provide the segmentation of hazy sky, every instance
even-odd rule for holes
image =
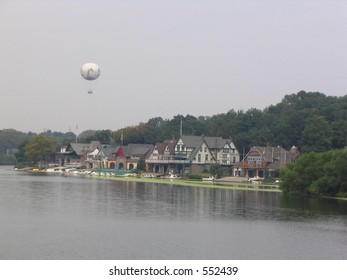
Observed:
[[[153,117],[171,118],[176,115],[210,116],[227,111],[254,108],[261,109],[281,101],[286,94],[296,93],[301,90],[322,92],[327,95],[342,96],[347,94],[347,1],[340,0],[141,0],[0,0],[0,92],[1,96],[0,129],[11,128],[25,132],[30,131],[41,132],[47,129],[64,132],[71,130],[78,133],[88,129],[109,129],[114,130],[144,122]],[[80,74],[80,67],[87,62],[94,62],[100,65],[101,75],[95,83],[83,80]],[[94,90],[93,94],[86,93],[90,87]]]

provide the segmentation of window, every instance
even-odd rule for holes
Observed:
[[[201,162],[201,154],[198,154],[198,162]]]
[[[205,162],[208,162],[208,154],[205,154]]]
[[[207,152],[207,148],[205,146],[204,148],[204,152]]]

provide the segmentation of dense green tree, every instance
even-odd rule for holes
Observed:
[[[332,122],[331,124],[332,134],[332,147],[339,149],[340,149],[344,148],[347,144],[346,142],[347,136],[347,120],[341,119],[336,119],[338,120]]]
[[[206,119],[207,129],[207,136],[222,136],[225,132],[224,127],[226,123],[226,121],[225,114],[218,114]]]
[[[337,195],[342,196],[347,196],[347,151],[343,150],[333,150],[321,153],[317,153],[313,152],[302,156],[295,162],[284,167],[281,171],[281,178],[282,182],[280,187],[285,193],[298,194],[307,194],[326,195],[333,196]]]
[[[55,153],[56,149],[54,140],[51,139],[43,135],[38,135],[29,140],[29,141],[25,146],[25,158],[26,158],[28,162],[38,163],[41,165],[39,166],[44,166],[46,162],[51,160]]]
[[[145,171],[146,166],[145,159],[146,158],[141,157],[137,165],[137,170],[141,171]]]
[[[112,142],[112,131],[110,130],[97,130],[99,131],[95,131],[95,133],[86,138],[87,142],[96,141],[98,141],[103,144],[111,144]]]
[[[57,131],[52,132],[51,130],[48,130],[39,134],[42,135],[54,140],[56,144],[57,149],[58,149],[62,146],[67,146],[69,143],[77,141],[76,140],[76,135],[72,132],[68,132],[64,133],[60,132],[55,132]]]
[[[5,130],[0,130],[0,153],[7,153],[9,149],[10,150],[17,148],[19,144],[31,138],[33,134],[28,134],[14,130],[15,129],[3,129]]]
[[[29,140],[27,140],[25,141],[20,144],[19,144],[17,148],[18,148],[17,152],[15,153],[16,161],[17,163],[21,163],[22,164],[27,162],[27,159],[25,155],[25,146],[28,144]]]
[[[16,158],[15,154],[18,152],[18,148],[20,144],[27,141],[32,137],[31,133],[25,134],[27,133],[20,132],[13,129],[3,129],[5,130],[0,130],[0,164],[13,164],[16,162]]]
[[[120,130],[113,134],[116,143],[126,145],[130,143],[144,143],[143,130],[143,128],[144,124],[142,123],[137,126],[130,126]]]
[[[78,135],[78,142],[83,143],[87,143],[90,138],[93,137],[93,136],[96,132],[96,130],[86,130],[82,132]]]
[[[326,120],[324,116],[315,115],[307,119],[300,141],[301,151],[305,153],[314,152],[321,152],[326,151],[331,149],[332,145],[332,130],[329,124]]]
[[[328,98],[322,93],[301,91],[295,94],[286,95],[278,105],[272,105],[265,109],[265,113],[272,115],[273,121],[271,125],[272,133],[273,137],[272,142],[284,147],[289,148],[293,145],[299,145],[302,133],[305,127],[306,120],[315,115],[320,115],[325,116],[324,114],[331,111],[331,105],[338,101],[331,99],[327,102]]]
[[[162,123],[163,125],[164,120],[160,117],[154,117],[156,118],[152,118],[148,120],[147,124],[152,127],[161,127]]]

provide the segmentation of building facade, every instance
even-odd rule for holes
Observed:
[[[159,143],[155,145],[153,150],[146,160],[147,167],[149,172],[161,173],[190,174],[208,172],[210,165],[218,163],[225,168],[232,171],[236,163],[239,163],[239,154],[231,139],[224,139],[220,137],[192,136],[186,136],[182,135],[178,140],[167,140],[163,143]]]
[[[253,146],[241,162],[237,163],[235,172],[236,176],[252,178],[256,177],[265,178],[267,172],[269,177],[278,177],[279,170],[287,164],[295,161],[299,154],[298,148],[294,146],[288,151],[281,147],[273,147]]]

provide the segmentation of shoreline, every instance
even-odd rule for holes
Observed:
[[[259,184],[257,185],[238,182],[231,182],[224,181],[208,182],[192,180],[180,179],[157,179],[149,178],[127,177],[91,177],[92,179],[107,180],[121,181],[136,182],[153,183],[158,184],[173,185],[194,187],[211,188],[227,189],[236,190],[249,190],[253,191],[274,192],[282,192],[277,186],[273,185]]]
[[[68,168],[64,171],[54,172],[50,172],[46,170],[42,170],[29,168],[25,168],[21,169],[14,169],[17,171],[33,173],[39,173],[48,175],[52,175],[74,177],[84,178],[88,179],[107,180],[119,181],[136,182],[150,183],[170,185],[184,186],[208,188],[213,188],[237,190],[245,190],[269,192],[282,192],[277,184],[273,184],[251,183],[242,177],[225,177],[211,181],[190,180],[179,177],[174,179],[170,178],[160,177],[154,178],[142,176],[133,176],[134,172],[127,176],[121,175],[109,175],[112,173],[110,172],[83,170],[78,171],[72,168]]]
[[[170,185],[177,185],[195,187],[214,188],[238,190],[247,190],[271,192],[282,192],[277,185],[273,184],[251,183],[246,180],[246,178],[240,177],[225,177],[214,180],[216,181],[191,180],[179,177],[175,178],[159,177],[133,176],[134,173],[128,173],[128,175],[115,175],[111,172],[107,171],[100,171],[82,170],[79,172],[75,171],[53,172],[47,172],[47,170],[24,170],[30,172],[37,173],[41,173],[49,175],[60,175],[72,177],[77,177],[90,179],[107,180],[119,181],[136,182],[150,183]]]
[[[22,169],[14,169],[14,170],[23,172],[36,173],[40,173],[48,175],[54,175],[63,176],[84,178],[88,179],[107,180],[119,181],[132,182],[138,182],[159,184],[172,185],[183,186],[221,189],[240,190],[260,191],[265,192],[273,192],[282,193],[282,190],[279,189],[279,185],[277,184],[250,183],[242,177],[225,177],[218,179],[214,181],[205,181],[191,180],[179,178],[172,179],[168,178],[152,178],[133,176],[118,176],[92,175],[92,171],[84,170],[84,172],[73,173],[69,172],[47,172],[47,170],[43,170],[24,168]],[[347,197],[337,197],[325,196],[316,196],[326,199],[331,199],[338,200],[347,201]],[[132,172],[127,174],[133,174]]]

